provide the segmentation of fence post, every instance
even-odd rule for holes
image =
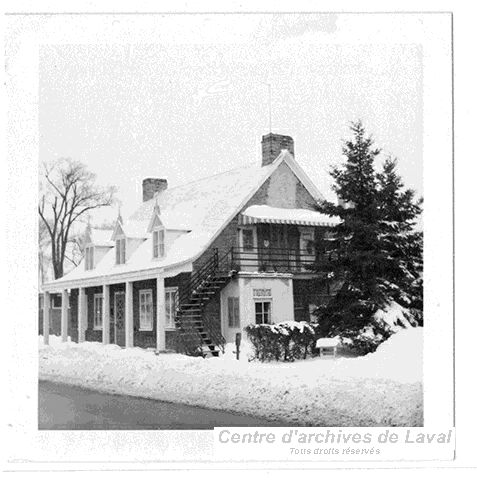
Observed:
[[[241,333],[239,332],[237,333],[236,334],[235,340],[236,348],[236,359],[239,360],[240,356],[240,351],[241,337]]]

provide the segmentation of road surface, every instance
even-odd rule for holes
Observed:
[[[221,426],[286,426],[285,423],[273,422],[244,415],[179,404],[127,396],[108,394],[73,386],[45,381],[39,381],[39,430],[110,430],[205,429]]]

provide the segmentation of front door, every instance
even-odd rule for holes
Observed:
[[[120,346],[125,346],[125,292],[115,292],[114,297],[114,343]]]
[[[287,240],[288,240],[287,248],[289,249],[289,267],[290,271],[296,271],[297,265],[300,261],[300,233],[298,229],[295,225],[289,225],[287,230],[288,236]]]
[[[271,264],[270,255],[270,224],[257,224],[258,251],[259,271],[265,271],[269,270]]]

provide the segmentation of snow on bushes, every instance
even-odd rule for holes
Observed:
[[[348,338],[344,339],[353,350],[359,354],[363,355],[375,352],[383,342],[387,341],[392,335],[404,329],[411,329],[418,326],[418,321],[414,317],[416,316],[409,309],[402,306],[395,301],[391,301],[388,305],[377,310],[374,314],[370,323],[360,330],[354,338]]]
[[[377,311],[374,315],[374,320],[380,324],[387,327],[391,332],[395,333],[403,328],[408,328],[416,325],[414,321],[411,325],[412,316],[409,311],[409,309],[403,307],[393,300],[385,308],[377,310]]]
[[[306,359],[310,353],[317,338],[315,328],[311,324],[304,322],[289,321],[276,324],[251,324],[245,327],[246,332],[254,350],[254,358],[263,362],[273,360],[292,361],[296,359]]]

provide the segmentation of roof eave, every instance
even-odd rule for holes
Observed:
[[[60,279],[40,285],[40,290],[55,293],[65,289],[89,287],[107,284],[119,283],[123,283],[127,281],[131,281],[156,278],[157,277],[164,277],[166,272],[172,275],[176,269],[184,271],[192,270],[192,261],[190,259],[179,262],[163,267],[159,267],[148,269],[140,269],[131,271],[112,274],[99,275],[94,277],[65,280]]]

